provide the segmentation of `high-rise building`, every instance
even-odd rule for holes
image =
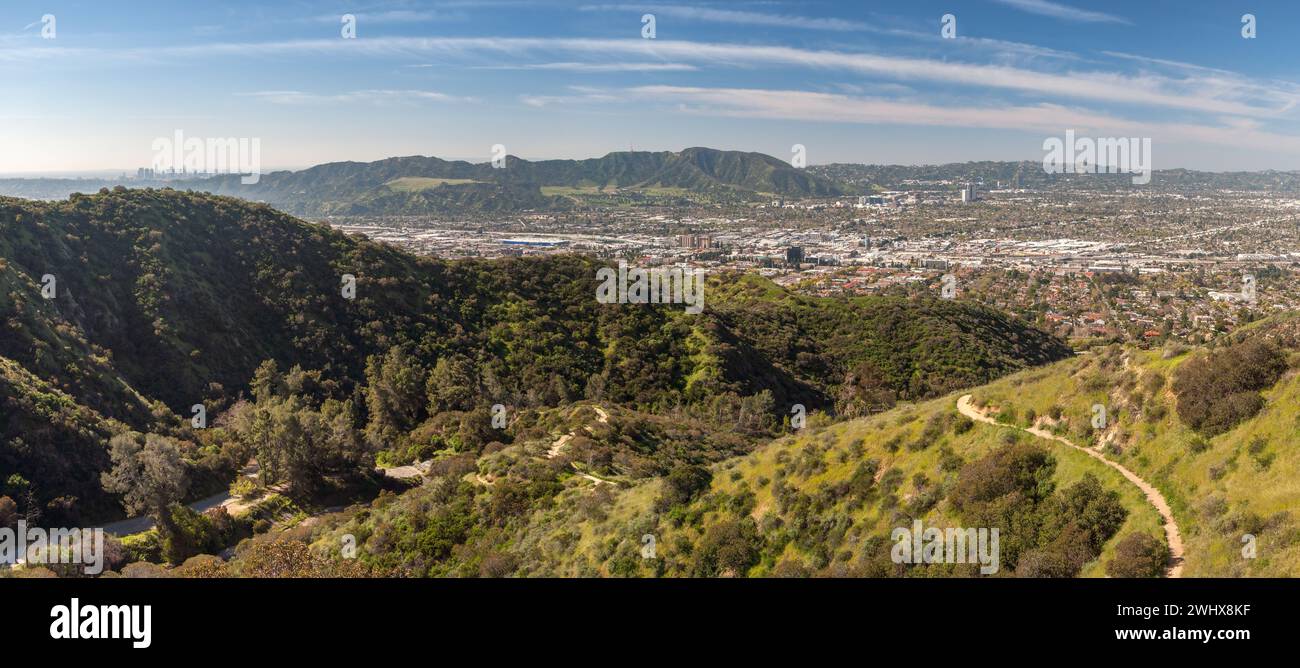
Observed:
[[[682,234],[678,236],[679,244],[679,248],[695,250],[707,250],[713,247],[712,237],[706,235]]]
[[[798,265],[804,261],[804,252],[802,247],[798,246],[790,246],[786,252],[786,262],[790,265]]]

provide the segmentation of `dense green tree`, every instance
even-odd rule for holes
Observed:
[[[1251,339],[1207,353],[1196,355],[1179,366],[1175,372],[1172,388],[1177,396],[1176,407],[1179,417],[1191,427],[1208,435],[1216,435],[1227,431],[1242,421],[1256,414],[1265,405],[1260,391],[1272,386],[1288,368],[1286,354],[1277,344],[1261,339]]]
[[[664,510],[680,505],[688,503],[698,494],[708,489],[712,480],[712,473],[706,467],[695,465],[683,465],[675,468],[666,476],[661,494],[657,500],[656,505],[659,509]]]
[[[728,575],[743,577],[758,560],[761,554],[762,542],[752,518],[746,517],[739,520],[725,520],[708,527],[693,554],[692,575],[699,577],[714,577]]]
[[[1121,528],[1128,514],[1121,501],[1119,493],[1114,490],[1105,490],[1098,479],[1092,473],[1086,473],[1080,481],[1063,490],[1053,498],[1053,504],[1047,511],[1052,514],[1047,521],[1050,526],[1063,530],[1068,524],[1076,527],[1079,539],[1091,555],[1099,554],[1106,541]]]
[[[1107,564],[1106,571],[1111,577],[1126,578],[1150,578],[1159,577],[1163,574],[1169,559],[1169,548],[1163,541],[1144,533],[1130,533],[1120,540],[1115,549],[1115,557]]]
[[[477,405],[486,404],[474,365],[468,357],[458,354],[439,358],[429,374],[427,383],[428,413],[435,414],[450,410],[469,410]]]
[[[254,453],[260,466],[261,482],[269,486],[284,482],[292,496],[306,497],[318,492],[328,477],[350,478],[373,467],[373,450],[355,423],[355,410],[351,400],[325,399],[318,407],[311,403],[312,399],[293,392],[291,388],[304,389],[300,383],[286,383],[266,365],[262,365],[264,382],[256,402],[238,404],[228,419],[232,431],[247,451]]]
[[[382,356],[371,356],[366,362],[366,404],[369,416],[369,422],[366,429],[367,436],[377,445],[391,443],[414,428],[425,413],[426,403],[425,387],[427,374],[417,360],[413,358],[404,346],[393,346]]]
[[[110,454],[113,464],[110,470],[102,474],[102,484],[107,491],[121,495],[124,509],[131,515],[147,515],[153,520],[164,538],[172,536],[177,529],[169,507],[183,499],[187,486],[186,468],[179,446],[171,439],[162,435],[130,432],[113,437],[110,443]]]
[[[884,411],[894,407],[896,400],[896,391],[889,386],[883,373],[871,362],[867,361],[859,364],[845,376],[836,397],[835,409],[838,414],[847,417],[860,417]]]
[[[949,497],[958,509],[977,503],[988,502],[1013,493],[1017,493],[1035,502],[1050,495],[1054,486],[1052,479],[1056,463],[1046,449],[1040,445],[1028,443],[1018,443],[999,448],[985,457],[964,466],[960,472],[955,486]]]

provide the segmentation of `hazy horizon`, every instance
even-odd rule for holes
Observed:
[[[54,170],[46,171],[0,172],[0,179],[113,179],[123,177],[134,178],[136,168],[119,168],[66,171]],[[388,159],[416,157],[435,158],[450,162],[461,161],[477,164],[489,164],[490,160],[476,158],[410,154],[388,156],[374,160],[341,159],[306,165],[284,166],[267,166],[262,169],[263,174],[300,171],[327,164],[351,162],[369,163]],[[958,164],[986,162],[1041,162],[1041,157],[997,160],[987,159],[978,159],[947,162],[904,163],[883,163],[860,161],[810,162],[808,166],[824,166],[836,164],[854,164],[874,166],[921,168]],[[1259,169],[1233,169],[1217,170],[1178,166],[1157,167],[1153,171],[1177,170],[1181,169],[1207,173],[1252,173],[1276,171],[1285,172],[1297,172],[1300,168],[1290,169],[1263,168]],[[570,157],[540,156],[511,156],[534,162],[550,160],[574,160],[597,159],[621,151],[615,150],[600,154]],[[635,149],[636,152],[679,152],[692,146],[673,149]],[[717,149],[750,152],[743,149]]]

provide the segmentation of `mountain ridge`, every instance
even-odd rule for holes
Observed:
[[[422,156],[395,157],[367,163],[349,161],[323,164],[299,171],[264,174],[256,185],[244,185],[236,175],[216,177],[203,183],[213,192],[267,202],[294,214],[429,213],[451,211],[454,205],[486,210],[565,210],[576,205],[570,195],[545,195],[540,188],[565,188],[592,191],[678,189],[697,195],[737,201],[756,200],[772,194],[783,196],[830,196],[843,194],[839,186],[765,154],[694,147],[678,151],[640,152],[612,152],[601,157],[578,160],[558,159],[531,161],[509,155],[503,156],[500,169],[489,163],[473,163]],[[424,197],[392,190],[390,183],[405,178],[444,180],[423,190]],[[503,199],[513,204],[494,207],[483,202],[498,189],[515,196]],[[454,191],[469,187],[488,191],[471,198],[456,198]]]

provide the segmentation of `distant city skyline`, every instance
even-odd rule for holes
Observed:
[[[1074,130],[1081,136],[1151,138],[1152,169],[1187,168],[1211,171],[1300,169],[1300,45],[1300,6],[1284,2],[1231,3],[1200,1],[973,0],[961,3],[747,2],[712,3],[484,2],[295,2],[273,7],[246,0],[209,5],[156,2],[19,1],[0,7],[0,68],[6,100],[0,103],[0,175],[115,175],[151,165],[153,140],[183,130],[188,137],[259,137],[263,173],[339,161],[422,155],[487,163],[495,144],[524,159],[591,158],[622,150],[679,150],[693,146],[763,152],[788,161],[796,144],[805,147],[807,164],[842,162],[911,165],[987,160],[1042,160],[1044,140]],[[955,16],[955,38],[942,36],[945,14]],[[1254,16],[1254,38],[1243,37],[1244,14]],[[653,14],[654,39],[646,39],[645,14]]]

